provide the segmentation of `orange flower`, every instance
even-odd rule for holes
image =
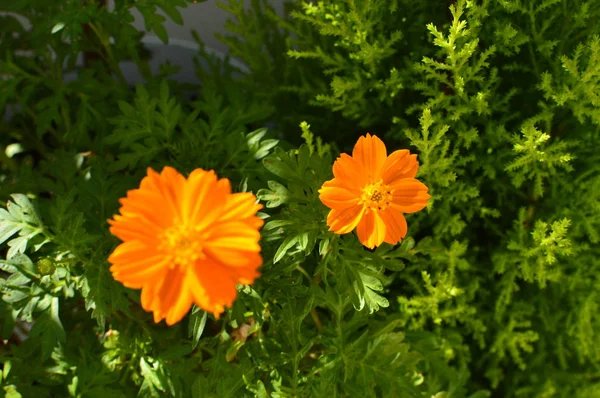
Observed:
[[[173,168],[166,166],[160,174],[149,168],[147,176],[142,179],[140,188],[128,191],[127,197],[121,199],[120,215],[115,215],[113,220],[109,220],[111,233],[123,241],[108,258],[114,278],[130,288],[142,289],[141,302],[144,309],[153,312],[155,323],[165,319],[167,324],[172,325],[184,317],[193,303],[218,317],[224,310],[224,306],[231,306],[236,296],[236,284],[251,284],[259,274],[257,269],[262,263],[259,242],[259,229],[264,222],[255,215],[261,207],[252,193],[232,193],[229,179],[218,179],[214,171],[194,170],[187,179]]]
[[[331,230],[338,234],[348,233],[356,228],[359,240],[365,246],[371,249],[383,243],[396,244],[407,235],[407,223],[403,213],[412,213],[424,209],[430,197],[427,193],[428,188],[415,178],[418,168],[417,156],[406,150],[398,150],[387,156],[385,144],[376,136],[368,134],[359,138],[353,150],[352,157],[344,153],[334,162],[333,169],[334,179],[325,182],[319,192],[321,201],[332,210],[328,213],[327,224]]]

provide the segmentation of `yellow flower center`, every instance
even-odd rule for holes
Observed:
[[[205,258],[202,248],[202,236],[191,227],[184,225],[174,225],[167,229],[161,236],[161,242],[159,249],[167,252],[171,258],[170,267],[173,268],[176,266],[186,267],[195,262],[196,260]]]
[[[377,211],[386,209],[389,205],[392,197],[390,188],[381,181],[375,183],[367,185],[362,191],[361,201],[360,202],[368,210]]]

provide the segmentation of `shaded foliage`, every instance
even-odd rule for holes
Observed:
[[[0,312],[0,385],[6,397],[50,396],[297,397],[320,396],[411,397],[592,397],[599,394],[600,220],[600,26],[600,2],[579,0],[526,0],[425,2],[366,0],[289,2],[282,17],[264,0],[229,0],[219,5],[232,16],[220,38],[247,68],[243,70],[210,55],[198,35],[197,84],[182,85],[169,78],[178,70],[167,63],[153,76],[140,35],[130,24],[134,8],[143,15],[145,27],[167,42],[166,17],[180,24],[183,0],[117,0],[112,11],[93,1],[6,0],[0,6],[0,182],[0,241],[1,245]],[[173,166],[185,174],[200,166],[232,180],[235,191],[253,191],[263,204],[262,275],[253,286],[239,286],[238,301],[218,320],[195,307],[183,322],[170,328],[155,324],[139,303],[139,293],[114,282],[105,259],[118,242],[109,234],[106,220],[118,210],[118,199],[138,184],[147,167]],[[325,224],[328,209],[318,200],[318,188],[332,176],[332,161],[367,131],[385,138],[389,151],[406,147],[419,154],[419,179],[426,183],[432,196],[428,210],[409,216],[409,235],[398,245],[365,250],[353,234],[337,236]],[[119,67],[132,60],[146,82],[130,88]]]

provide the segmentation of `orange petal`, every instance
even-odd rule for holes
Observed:
[[[142,289],[141,296],[141,300],[142,308],[147,311],[153,311],[152,308],[154,308],[154,303],[156,300],[156,293],[160,287],[162,282],[155,284],[149,284],[145,285]],[[162,319],[157,312],[154,316],[154,320],[157,324]]]
[[[362,167],[368,178],[372,181],[378,181],[381,177],[381,169],[387,157],[387,151],[385,145],[381,139],[374,135],[366,134],[368,135],[360,137],[354,147],[352,156]]]
[[[263,261],[261,255],[258,253],[252,253],[247,256],[250,258],[252,266],[238,267],[229,267],[228,270],[233,280],[240,284],[248,285],[254,282],[255,279],[260,276],[260,272],[258,270]]]
[[[127,241],[119,245],[115,249],[108,258],[108,262],[112,264],[119,263],[134,261],[148,257],[148,255],[153,255],[157,252],[142,242],[135,240],[133,241]]]
[[[153,312],[154,322],[158,323],[165,318],[165,314],[162,313],[159,306],[160,304],[160,298],[158,294],[162,286],[165,282],[163,278],[159,283],[155,283],[146,285],[142,288],[141,298],[141,302],[142,306],[146,311]]]
[[[183,190],[186,180],[184,176],[172,167],[168,166],[165,166],[160,174],[160,178],[162,182],[161,189],[165,197],[171,201],[174,205],[177,208],[182,198]]]
[[[220,182],[224,180],[217,181],[216,176],[211,172],[204,175],[202,180],[195,176],[190,176],[191,181],[189,182],[192,186],[187,194],[188,198],[186,199],[188,206],[188,210],[183,213],[188,215],[182,221],[192,223],[196,231],[201,231],[208,228],[221,217],[227,197],[230,193],[230,187],[228,181],[225,184]]]
[[[205,253],[213,260],[229,267],[236,268],[247,268],[249,267],[255,269],[262,265],[262,256],[256,252],[246,251],[242,249],[228,249],[213,246],[205,248]]]
[[[115,280],[122,282],[126,286],[131,288],[138,289],[149,283],[153,283],[162,278],[169,266],[169,259],[164,257],[163,255],[158,255],[151,257],[143,258],[136,261],[132,261],[114,264],[109,268]]]
[[[194,220],[200,209],[206,206],[206,202],[211,202],[211,194],[213,193],[213,189],[217,181],[217,175],[212,171],[206,171],[202,169],[195,169],[189,176],[183,189],[181,204],[182,216],[184,220]]]
[[[153,173],[149,175],[153,180],[155,186],[157,187],[161,194],[163,201],[162,205],[168,209],[169,209],[171,214],[176,215],[178,219],[182,219],[182,213],[179,205],[183,195],[183,188],[185,184],[185,178],[181,174],[171,167],[167,166],[166,165],[160,175]]]
[[[237,248],[255,252],[261,251],[258,242],[260,239],[260,233],[255,229],[251,228],[245,223],[237,221],[229,221],[217,224],[211,227],[210,231],[208,231],[205,241],[206,248],[207,247]]]
[[[386,234],[386,226],[385,224],[377,212],[369,211],[362,218],[357,227],[357,234],[360,242],[365,246],[371,249],[380,245],[384,241]]]
[[[417,161],[417,155],[410,155],[409,150],[396,150],[386,160],[382,168],[382,175],[383,183],[388,185],[394,182],[395,180],[403,178],[414,178],[417,173],[419,165]]]
[[[113,220],[107,220],[111,226],[109,230],[115,236],[123,241],[134,240],[138,240],[142,241],[149,246],[154,246],[158,244],[158,236],[161,231],[156,225],[141,217],[126,217],[119,215],[115,215]]]
[[[406,178],[394,181],[390,186],[392,193],[392,200],[390,206],[391,207],[403,213],[412,213],[421,210],[427,206],[430,195],[427,194],[428,188],[421,182],[413,178]]]
[[[166,208],[164,200],[160,193],[142,189],[128,190],[127,197],[120,199],[121,206],[120,213],[125,217],[134,217],[143,218],[151,224],[153,224],[160,228],[164,228],[172,224],[173,220],[175,214]],[[162,211],[157,211],[158,208]]]
[[[350,190],[359,192],[367,183],[367,174],[361,163],[347,154],[343,153],[336,160],[333,165],[333,173],[335,178],[329,182],[335,182],[335,185],[344,187]]]
[[[187,279],[185,279],[182,287],[173,305],[169,309],[166,316],[166,322],[169,326],[174,324],[180,321],[189,311],[193,303],[193,296],[189,288],[187,286],[188,284]]]
[[[249,256],[249,254],[260,252],[260,246],[258,242],[260,238],[260,234],[257,230],[250,227],[245,223],[237,221],[231,221],[216,225],[210,231],[204,243],[205,247],[204,252],[215,260],[231,267],[243,267],[253,265],[256,267],[261,264],[252,264],[256,260],[256,256]]]
[[[329,213],[327,219],[327,224],[330,228],[330,230],[338,234],[350,233],[358,224],[365,210],[363,206],[357,206],[350,207],[343,209],[332,209]]]
[[[357,194],[350,191],[348,189],[334,186],[330,186],[326,182],[319,191],[319,198],[323,204],[330,208],[334,208],[341,209],[357,205],[359,200]]]
[[[169,270],[158,289],[153,289],[151,298],[146,296],[142,303],[145,310],[154,312],[155,317],[155,321],[166,318],[167,324],[171,325],[182,319],[189,310],[192,304],[192,295],[186,281],[186,274],[178,269],[174,268]]]
[[[264,220],[257,216],[253,216],[255,217],[251,217],[240,220],[250,227],[259,230],[264,224]]]
[[[379,213],[386,227],[386,233],[384,241],[387,243],[394,245],[398,243],[406,236],[408,228],[406,220],[403,214],[398,211],[389,208],[379,212]]]
[[[167,281],[166,277],[172,270],[168,269],[165,273],[165,277],[157,283],[154,283],[146,285],[142,288],[141,301],[142,306],[144,310],[154,313],[154,321],[157,323],[164,319],[165,315],[161,309],[161,298],[159,294],[163,285],[167,284],[172,284],[172,281]]]
[[[256,196],[250,192],[234,193],[227,196],[224,209],[220,217],[220,222],[230,220],[241,221],[247,219],[253,219],[256,214],[263,206],[256,202]]]
[[[191,291],[193,295],[195,303],[201,308],[218,316],[223,312],[226,305],[230,308],[237,294],[236,282],[231,276],[226,267],[213,261],[200,261],[195,267],[189,278]]]

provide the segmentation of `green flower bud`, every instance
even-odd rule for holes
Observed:
[[[39,272],[43,275],[49,275],[53,274],[56,268],[54,263],[50,260],[46,258],[42,259],[40,259],[37,263],[37,268]]]

